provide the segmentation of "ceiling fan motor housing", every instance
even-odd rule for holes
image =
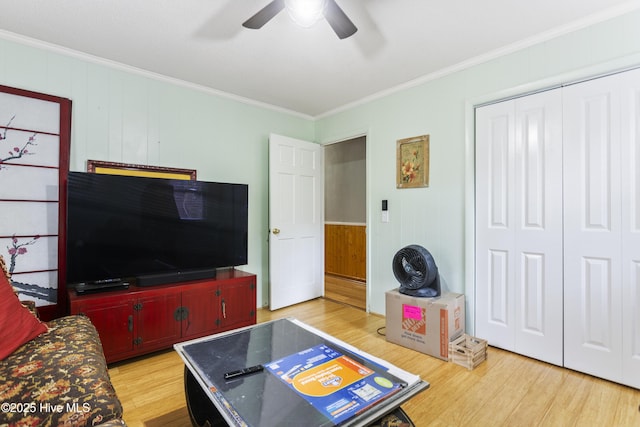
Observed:
[[[403,294],[415,297],[439,297],[441,294],[440,278],[436,264],[432,256],[428,250],[419,245],[409,245],[399,250],[395,255],[393,259],[392,266],[394,275],[400,284],[399,292]]]
[[[251,29],[258,29],[262,27],[279,13],[286,8],[294,21],[304,27],[312,26],[315,22],[323,16],[340,39],[345,39],[357,32],[357,28],[336,2],[336,0],[273,0],[241,25]]]

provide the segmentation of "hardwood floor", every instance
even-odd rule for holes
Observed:
[[[404,404],[403,408],[418,427],[432,426],[640,426],[640,391],[490,347],[487,360],[471,371],[463,367],[387,342],[376,330],[386,325],[383,317],[368,314],[354,307],[322,299],[312,301],[273,312],[264,309],[258,310],[258,323],[284,317],[295,317],[344,341],[420,376],[431,384],[430,388]],[[176,352],[168,350],[153,355],[115,364],[109,370],[113,384],[124,407],[124,419],[130,427],[145,426],[190,426],[183,390],[183,364]]]
[[[330,300],[354,306],[363,310],[366,310],[366,282],[353,280],[338,276],[329,274],[325,274],[324,290],[325,289],[324,297]]]

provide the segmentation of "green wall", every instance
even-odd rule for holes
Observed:
[[[104,61],[24,44],[17,41],[0,39],[0,84],[68,98],[73,101],[72,112],[71,170],[86,171],[86,159],[196,169],[200,180],[245,183],[249,185],[249,242],[248,265],[242,268],[258,275],[258,306],[266,305],[268,296],[268,248],[267,244],[268,216],[268,135],[272,132],[309,140],[314,138],[314,121],[304,116],[275,110],[202,90]]]
[[[372,312],[385,313],[384,292],[398,286],[391,269],[392,257],[402,246],[415,243],[425,246],[434,256],[444,283],[451,291],[465,293],[467,297],[467,326],[472,324],[474,291],[473,276],[473,105],[567,82],[633,65],[640,66],[640,12],[637,11],[514,51],[483,63],[414,85],[396,93],[318,119],[316,123],[316,141],[327,143],[366,133],[367,137],[368,241],[370,258],[368,267],[369,307]],[[430,187],[417,189],[395,189],[396,140],[423,134],[430,134]],[[389,201],[390,223],[382,223],[380,219],[380,205],[383,198]]]

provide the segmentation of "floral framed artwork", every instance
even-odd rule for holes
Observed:
[[[148,177],[187,180],[197,180],[197,173],[195,169],[186,169],[143,165],[131,164],[93,160],[87,160],[87,171],[93,173]]]
[[[0,85],[0,163],[0,208],[3,213],[3,220],[0,224],[0,252],[5,259],[13,285],[22,300],[33,301],[38,308],[40,316],[45,320],[61,315],[66,308],[65,270],[66,192],[65,184],[69,166],[69,154],[71,123],[71,101],[67,99]]]
[[[423,135],[410,138],[401,139],[397,141],[397,189],[407,188],[429,187],[429,135]]]

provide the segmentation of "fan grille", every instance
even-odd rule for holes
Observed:
[[[437,272],[437,268],[431,254],[424,248],[418,245],[410,245],[398,251],[394,257],[392,266],[394,275],[403,287],[411,289],[417,289],[430,284],[436,278]]]

